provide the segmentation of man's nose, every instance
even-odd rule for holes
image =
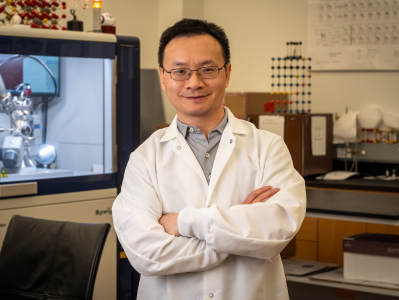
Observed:
[[[198,72],[199,71],[191,71],[191,75],[189,79],[187,80],[186,81],[186,88],[195,89],[197,89],[203,87],[204,85],[203,79],[200,76]]]

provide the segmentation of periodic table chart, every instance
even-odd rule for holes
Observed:
[[[399,70],[399,0],[308,0],[308,56],[312,58],[313,70]]]

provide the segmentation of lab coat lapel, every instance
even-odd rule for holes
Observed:
[[[172,148],[173,152],[183,159],[198,175],[207,187],[208,184],[206,180],[202,169],[197,159],[182,134],[178,131],[177,124],[177,117],[176,115],[168,129],[166,131],[164,135],[159,142],[166,142],[174,139]]]
[[[228,108],[226,108],[228,115],[228,123],[223,132],[212,170],[211,179],[209,185],[207,197],[207,201],[206,205],[208,206],[213,192],[220,178],[225,167],[228,162],[235,147],[236,139],[235,134],[244,135],[248,134],[247,130],[244,127],[239,119],[235,118]]]
[[[207,201],[206,205],[208,206],[211,197],[215,187],[234,149],[236,138],[231,131],[230,126],[226,126],[225,130],[223,132],[212,170],[207,197]]]
[[[185,161],[190,167],[194,169],[194,170],[206,185],[208,185],[203,171],[198,161],[190,147],[186,141],[180,133],[179,132],[180,136],[179,135],[175,140],[173,146],[173,151]]]

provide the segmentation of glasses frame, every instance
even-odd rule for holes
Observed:
[[[169,73],[172,80],[178,81],[182,81],[189,80],[191,77],[194,71],[196,71],[200,78],[203,79],[210,79],[215,78],[219,76],[219,71],[227,66],[226,65],[225,63],[221,68],[219,68],[216,66],[212,66],[202,67],[196,70],[192,70],[188,68],[180,68],[172,69],[169,71],[167,71],[164,67],[163,70],[164,72]],[[217,75],[213,77],[207,78],[203,78],[199,72],[200,69],[209,68],[211,67],[216,67],[218,71]],[[180,69],[188,70],[191,72],[188,74],[188,78],[184,79],[173,79],[171,73],[175,70],[182,70]]]

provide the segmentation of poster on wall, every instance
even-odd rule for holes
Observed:
[[[312,58],[312,70],[399,70],[399,0],[308,0],[308,56]]]

